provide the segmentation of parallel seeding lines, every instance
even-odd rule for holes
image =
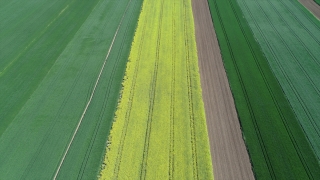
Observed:
[[[281,18],[283,22],[285,22],[288,28],[290,28],[290,30],[299,41],[304,47],[305,49],[309,54],[312,58],[315,63],[319,66],[320,66],[319,62],[318,62],[314,56],[309,50],[306,46],[305,43],[304,44],[298,35],[297,35],[285,20],[278,10],[275,8],[274,4],[269,1],[268,0],[269,4],[271,4],[273,8]],[[311,121],[312,125],[316,132],[318,136],[319,137],[320,137],[319,130],[319,128],[315,123],[314,119],[312,118],[313,121]],[[313,145],[310,141],[308,137],[307,136],[308,141],[309,141],[312,148],[313,149],[314,149]],[[305,132],[304,128],[301,126],[304,132]],[[297,145],[296,149],[299,149]],[[303,159],[303,162],[305,162],[305,159]],[[289,126],[285,126],[286,128]],[[308,113],[310,114],[309,110]],[[317,153],[316,156],[318,156]],[[314,40],[316,40],[315,38]]]
[[[265,40],[266,44],[270,50],[272,55],[276,61],[275,61],[280,69],[286,80],[293,91],[295,95],[300,103],[306,114],[309,118],[309,119],[313,119],[310,113],[305,104],[306,104],[305,102],[298,93],[292,82],[289,77],[285,71],[283,67],[280,63],[276,54],[274,51],[274,50],[267,40],[267,39],[260,28],[260,26],[258,26],[256,21],[254,19],[252,13],[249,9],[246,3],[245,2],[244,6],[247,10],[249,14],[252,18],[257,28],[257,29],[260,33],[264,40]],[[310,144],[312,147],[312,149],[314,149],[313,145],[311,142]],[[305,130],[302,126],[302,128],[305,133]],[[307,138],[310,143],[310,140],[307,136]],[[313,124],[313,128],[314,127],[315,125]],[[311,121],[312,122],[315,120]]]
[[[84,172],[84,168],[86,165],[94,143],[97,135],[98,129],[100,128],[101,122],[103,118],[104,111],[106,108],[110,93],[110,88],[113,83],[114,78],[113,78],[115,73],[118,66],[119,61],[125,42],[126,38],[127,40],[128,27],[129,27],[127,24],[126,28],[125,33],[122,40],[120,49],[117,55],[116,61],[114,66],[113,67],[111,77],[108,82],[108,85],[107,92],[104,99],[105,99],[103,107],[100,113],[99,118],[100,119],[95,128],[94,132],[94,136],[92,136],[92,138],[90,142],[90,146],[87,149],[86,156],[82,163],[82,165],[80,171],[78,175],[78,179],[82,179],[82,177]],[[131,18],[129,20],[130,22],[133,16],[128,16]],[[137,5],[137,1],[136,0],[135,6]]]
[[[276,106],[278,112],[281,118],[285,128],[289,135],[290,139],[295,147],[297,153],[300,159],[304,164],[305,167],[306,165],[305,160],[302,156],[298,146],[297,145],[295,138],[294,138],[292,133],[287,123],[287,119],[284,117],[283,112],[282,112],[279,104],[274,95],[266,78],[259,62],[257,59],[257,58],[251,45],[248,41],[246,36],[245,34],[246,41],[247,41],[251,51],[254,57],[254,59],[256,63],[258,68],[261,73],[265,83],[266,83],[268,90],[272,98],[272,99]],[[241,25],[241,29],[243,32],[243,29]],[[309,171],[308,167],[307,168]],[[238,17],[237,18],[238,20]]]
[[[282,5],[287,7],[286,9],[289,11],[292,16],[290,17],[294,17],[294,18],[296,21],[297,22],[307,31],[309,35],[313,37],[318,44],[320,44],[320,41],[315,37],[313,33],[310,32],[309,28],[306,27],[297,16],[296,13],[292,12],[291,8],[290,10],[288,4],[283,2],[284,1],[278,1],[282,3]],[[304,17],[308,19],[310,23],[312,23],[316,29],[317,28],[319,31],[320,29],[320,27],[312,21],[308,15],[306,15],[306,14],[303,10],[304,14],[303,12]],[[290,1],[285,1],[288,2],[292,2]],[[303,6],[302,8],[304,8]]]
[[[156,57],[154,67],[154,73],[152,78],[152,82],[150,84],[151,88],[149,96],[150,101],[149,104],[149,110],[147,124],[146,133],[145,138],[143,155],[141,168],[140,177],[142,179],[146,179],[146,172],[148,155],[149,145],[151,129],[152,120],[153,116],[153,112],[155,97],[155,93],[157,80],[158,70],[158,66],[160,59],[159,55],[160,53],[161,33],[162,22],[163,14],[163,8],[164,0],[161,0],[160,18],[159,22],[158,33],[157,44],[156,53]]]
[[[243,90],[245,96],[246,104],[247,104],[249,108],[248,109],[250,113],[251,118],[253,121],[254,129],[257,135],[261,150],[262,150],[264,158],[266,161],[267,166],[270,176],[271,174],[272,179],[275,179],[275,174],[273,168],[269,159],[269,156],[265,147],[265,144],[263,139],[261,135],[260,129],[256,121],[256,117],[252,109],[252,106],[249,99],[247,90],[246,89],[240,73],[240,71],[238,67],[229,41],[228,38],[225,27],[224,27],[220,12],[216,1],[213,1],[215,5],[215,7],[219,21],[221,25],[222,30],[227,43],[228,49],[232,58],[232,61],[234,65],[235,69],[241,85],[241,89]],[[229,1],[230,5],[233,7],[233,5],[231,1]],[[234,8],[233,9],[234,13],[236,15]],[[237,23],[240,25],[241,25],[239,22]]]
[[[172,72],[171,91],[171,100],[170,119],[170,140],[169,159],[169,179],[172,180],[174,177],[174,134],[174,113],[175,107],[174,109],[175,99],[175,18],[174,14],[175,6],[175,1],[173,1],[172,21],[172,58]]]
[[[268,16],[259,3],[257,3],[260,9],[263,13],[267,19],[269,23],[277,34],[281,40],[283,44],[290,53],[290,54],[303,72],[305,76],[306,76],[308,80],[312,85],[312,86],[317,93],[319,97],[320,95],[320,91],[314,82],[308,74],[306,70],[304,69],[302,64],[299,61],[287,44],[283,38],[275,27],[272,23]],[[312,121],[311,120],[314,130],[315,128],[315,130],[317,134],[319,138],[320,136],[320,132],[319,128],[316,124],[316,122],[314,118],[312,117],[311,113],[307,110],[309,112],[306,112]],[[304,104],[303,102],[304,106],[306,106],[305,103]]]
[[[116,162],[115,166],[113,179],[118,179],[118,177],[120,169],[122,155],[124,144],[126,138],[129,121],[130,115],[131,115],[132,105],[134,95],[134,91],[136,84],[137,75],[139,70],[140,61],[141,57],[142,47],[144,40],[144,36],[141,36],[141,38],[139,41],[139,48],[137,60],[133,76],[132,84],[131,86],[129,98],[128,102],[127,111],[125,117],[125,121],[121,136],[119,148],[120,148],[118,153],[117,155]],[[147,18],[145,18],[145,23],[141,23],[143,24],[142,30],[142,34],[145,34],[146,25],[147,23]]]
[[[104,62],[102,66],[99,74],[96,81],[92,92],[88,102],[83,112],[75,130],[62,158],[53,178],[54,179],[56,179],[60,171],[62,165],[69,150],[72,143],[79,128],[85,115],[88,108],[94,95],[95,91],[100,79],[102,73],[104,69],[106,63],[109,56],[114,43],[121,25],[130,4],[131,0],[128,3],[126,8],[121,19],[116,31],[113,38]]]
[[[187,2],[184,2],[184,12],[183,16],[184,20],[184,37],[185,41],[186,57],[186,61],[187,79],[188,93],[189,99],[188,97],[189,103],[190,125],[191,141],[192,150],[193,166],[193,173],[194,179],[199,179],[198,175],[197,156],[196,144],[195,129],[194,117],[193,100],[193,96],[191,86],[192,88],[192,81],[190,73],[190,64],[189,45],[188,34],[187,32],[188,28],[186,23],[188,22],[187,15],[187,8],[186,6]]]

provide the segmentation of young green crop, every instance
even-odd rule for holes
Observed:
[[[164,0],[157,1],[151,0],[145,0],[143,6],[127,66],[122,95],[110,136],[105,161],[106,167],[101,173],[101,179],[126,178],[137,179],[213,179],[212,169],[201,90],[194,33],[194,28],[191,4],[191,0],[180,0],[176,1]]]
[[[258,1],[248,3],[247,0],[238,0],[241,7],[257,40],[260,44],[273,72],[279,81],[283,90],[291,105],[302,127],[304,132],[314,151],[318,161],[320,162],[320,114],[319,112],[320,102],[320,22],[296,0],[278,1]]]
[[[87,104],[96,80],[100,77],[89,105],[57,176],[57,179],[95,179],[99,173],[104,153],[106,140],[110,130],[119,95],[132,40],[140,11],[142,0],[124,0],[120,1],[106,0],[78,1],[74,0],[54,1],[22,1],[14,0],[7,4],[1,1],[0,12],[0,52],[0,72],[4,72],[0,76],[0,179],[52,179],[55,174],[82,114]],[[11,56],[16,56],[23,51],[21,57],[10,66]],[[112,41],[122,18],[122,22],[114,41]],[[108,58],[106,56],[112,43],[113,45]],[[3,71],[2,67],[10,67]],[[104,69],[101,67],[106,60]],[[15,52],[11,55],[9,51]],[[6,5],[4,9],[1,5]]]
[[[256,41],[249,26],[244,18],[241,10],[236,0],[209,0],[209,3],[215,29],[218,38],[222,56],[232,91],[243,132],[244,139],[246,143],[253,167],[253,170],[257,179],[320,179],[320,168],[318,162],[298,121],[288,101],[270,67],[259,45]],[[247,4],[254,4],[259,1],[255,1]],[[258,18],[257,12],[253,15]],[[275,31],[269,31],[271,34]]]

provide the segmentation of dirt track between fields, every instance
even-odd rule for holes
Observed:
[[[214,179],[217,180],[227,179],[244,180],[254,179],[250,161],[243,139],[232,95],[222,60],[218,43],[214,29],[208,5],[207,0],[193,0],[192,2],[195,25],[196,37],[200,71],[202,91],[206,114],[207,123],[213,167],[214,175]]]
[[[320,6],[315,2],[313,1],[315,0],[299,0],[299,2],[303,5],[312,13],[320,20]]]

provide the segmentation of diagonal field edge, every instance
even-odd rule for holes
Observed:
[[[131,0],[128,3],[124,13],[122,16],[121,20],[114,35],[112,42],[110,46],[107,54],[98,76],[91,94],[86,106],[83,112],[71,139],[60,162],[58,167],[53,178],[55,180],[57,177],[60,171],[62,165],[68,152],[76,134],[80,126],[88,108],[94,95],[95,91],[100,79],[102,73],[104,69],[106,63],[109,56],[115,40],[117,36],[119,30],[128,9],[129,5],[131,2]]]

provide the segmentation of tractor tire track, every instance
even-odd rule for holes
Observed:
[[[186,4],[187,4],[186,0],[184,0],[183,7],[183,13],[182,17],[184,18],[183,24],[184,28],[184,35],[186,54],[186,63],[187,77],[188,97],[189,117],[190,125],[191,145],[192,149],[193,169],[193,173],[194,179],[199,179],[198,172],[197,148],[196,141],[196,131],[194,115],[193,95],[192,88],[193,83],[192,82],[191,73],[190,75],[191,67],[190,58],[189,49],[190,51],[189,44],[188,29],[187,25],[188,19],[189,21],[187,14],[187,8]]]
[[[279,59],[275,52],[274,53],[274,49],[270,44],[268,40],[269,39],[264,36],[263,32],[258,24],[254,19],[254,17],[252,13],[249,9],[246,3],[244,3],[245,8],[246,8],[253,20],[260,33],[264,39],[267,44],[267,45],[272,52],[273,56],[281,70],[282,74],[284,74],[285,77],[291,88],[294,92],[296,96],[304,110],[306,114],[311,121],[312,125],[316,132],[319,137],[320,137],[320,133],[315,120],[312,116],[306,105],[306,102],[302,99],[297,90],[290,79],[288,75],[285,71],[284,68],[279,61]],[[304,74],[306,74],[308,79],[314,88],[317,92],[320,97],[320,93],[314,82],[313,82],[307,74],[307,73],[299,62],[296,61],[298,61],[296,57],[294,56],[292,51],[289,48],[287,44],[286,45],[283,39],[268,18],[269,23],[271,23],[270,25],[272,26],[274,30],[280,38],[282,42],[283,42],[287,49],[298,64],[301,69],[302,71],[303,69]],[[262,9],[261,6],[259,6],[261,10],[265,13]]]
[[[305,111],[308,111],[304,104],[306,104],[305,103],[301,97],[299,96],[297,91],[293,85],[292,81],[289,78],[283,67],[280,65],[280,61],[279,63],[278,60],[276,53],[275,54],[274,50],[267,40],[267,39],[258,25],[256,21],[254,21],[255,25],[256,25],[258,30],[264,39],[267,44],[267,45],[271,52],[275,60],[276,58],[276,62],[280,68],[281,71],[284,75],[286,79],[286,80],[296,96],[301,105],[302,104]],[[292,139],[293,144],[294,144],[297,149],[297,152],[301,161],[305,167],[305,169],[308,171],[306,172],[310,172],[308,167],[306,166],[306,162],[302,156],[301,153],[300,149],[293,137],[293,136],[290,130],[288,129],[289,134]],[[243,4],[246,6],[244,6],[247,10],[250,16],[253,18],[253,15],[246,4]],[[286,124],[287,124],[287,120],[282,121]],[[301,127],[304,132],[306,131]],[[310,115],[310,113],[305,112],[308,114]],[[308,139],[309,142],[311,141]],[[311,145],[312,147],[312,144],[310,143]],[[314,147],[311,148],[314,149]],[[278,105],[277,107],[279,107]],[[309,173],[308,174],[309,176]]]
[[[104,99],[105,99],[103,105],[99,114],[99,120],[94,130],[93,136],[92,137],[90,141],[90,144],[87,149],[85,157],[82,163],[81,168],[79,172],[77,180],[78,179],[82,179],[84,171],[90,156],[96,138],[101,125],[102,121],[104,117],[104,113],[107,108],[109,98],[111,89],[113,82],[115,73],[119,63],[121,56],[125,43],[128,38],[127,37],[128,29],[129,25],[127,25],[123,37],[124,37],[121,42],[120,48],[117,55],[116,61],[112,69],[112,71],[110,79],[109,79],[107,88],[106,92]],[[130,15],[129,16],[129,22],[131,22],[131,19],[134,17]],[[134,6],[136,7],[138,3],[136,0]]]
[[[115,33],[111,44],[104,62],[102,66],[99,74],[96,81],[94,88],[92,92],[89,100],[83,112],[76,128],[68,145],[58,167],[54,176],[53,179],[56,179],[60,171],[61,167],[68,152],[76,134],[80,126],[88,108],[94,95],[95,91],[100,79],[102,73],[104,69],[105,65],[107,61],[112,48],[115,40],[117,36],[119,29],[121,26],[125,15],[130,4],[131,0],[130,0],[127,5],[125,12],[123,14],[116,31]]]
[[[161,39],[161,35],[163,14],[164,0],[161,0],[161,5],[160,9],[158,33],[157,44],[156,53],[156,57],[154,67],[154,73],[152,77],[152,81],[150,84],[150,88],[149,100],[150,98],[149,105],[149,110],[147,124],[145,139],[144,146],[141,169],[140,174],[140,178],[142,179],[146,179],[147,163],[148,157],[149,145],[151,129],[153,115],[153,111],[155,102],[155,94],[157,82],[158,69],[158,65],[160,60],[160,53]]]
[[[223,31],[232,60],[235,67],[236,72],[238,77],[239,77],[239,81],[241,86],[242,91],[243,91],[246,103],[248,107],[249,112],[254,126],[255,134],[257,134],[258,141],[264,157],[269,173],[273,180],[274,178],[275,180],[275,174],[273,168],[269,159],[270,159],[268,153],[266,149],[265,143],[263,139],[261,134],[260,129],[256,120],[256,116],[252,109],[252,107],[251,103],[249,99],[248,93],[245,87],[240,71],[238,67],[237,62],[234,55],[232,50],[231,45],[228,39],[229,39],[226,32],[220,13],[217,3],[214,0],[215,7],[218,17],[220,23]],[[229,1],[230,5],[233,7],[233,5],[231,1]],[[238,22],[240,26],[242,25]],[[233,9],[232,7],[233,11],[234,11],[234,7]],[[235,11],[234,14],[236,15]]]
[[[124,145],[125,140],[126,138],[129,121],[131,113],[132,106],[134,94],[135,94],[135,89],[136,81],[139,69],[142,49],[145,36],[141,36],[141,39],[137,42],[141,42],[139,44],[139,48],[137,61],[135,67],[133,78],[130,90],[128,103],[127,108],[128,109],[125,116],[125,121],[121,136],[119,148],[119,152],[117,156],[116,161],[114,172],[113,179],[118,179],[118,177],[121,165],[121,161]],[[142,34],[144,34],[146,27],[148,18],[146,18],[144,23],[142,23],[143,25],[142,30]]]
[[[171,105],[170,112],[170,140],[169,159],[169,178],[170,180],[174,179],[174,124],[175,112],[174,114],[175,108],[175,39],[176,41],[175,34],[175,20],[174,15],[175,5],[175,1],[173,2],[172,21],[172,38],[173,36],[172,43],[172,49],[173,47],[172,54],[172,75],[171,80],[172,78],[171,85],[171,102],[170,107]]]

